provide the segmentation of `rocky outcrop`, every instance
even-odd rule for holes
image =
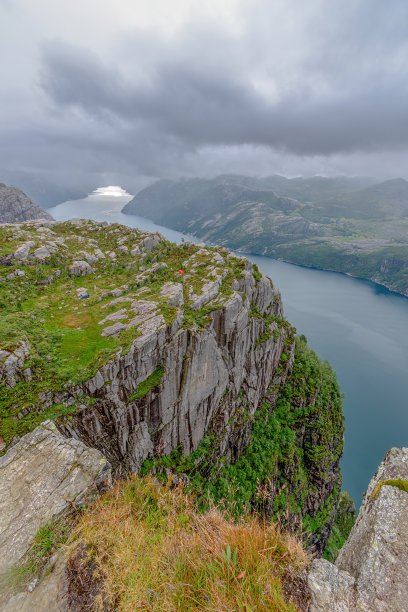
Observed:
[[[408,497],[408,448],[393,448],[388,452],[368,487],[356,522],[334,565],[322,559],[313,562],[309,576],[309,585],[312,596],[312,612],[344,612],[350,610],[361,612],[391,612],[408,610],[408,515],[407,511]]]
[[[31,376],[31,371],[29,367],[24,369],[24,365],[30,354],[30,345],[26,337],[12,350],[0,350],[0,384],[4,384],[6,388],[14,387],[20,379],[30,380]]]
[[[96,401],[58,426],[65,434],[77,436],[87,444],[100,449],[115,466],[121,465],[132,471],[137,470],[145,458],[152,454],[159,456],[168,454],[177,447],[181,447],[186,455],[194,452],[207,432],[213,431],[218,434],[220,455],[225,454],[230,457],[236,450],[228,432],[234,432],[233,424],[244,403],[239,394],[244,395],[252,417],[266,391],[280,360],[286,335],[285,330],[275,342],[272,336],[262,343],[256,342],[265,329],[265,320],[250,316],[251,302],[264,315],[280,315],[282,307],[279,293],[271,287],[270,281],[263,277],[257,286],[250,270],[236,284],[232,295],[222,300],[208,316],[208,321],[203,329],[184,328],[181,313],[168,328],[162,316],[149,313],[136,322],[143,335],[136,338],[127,354],[119,356],[101,368],[94,377],[73,391],[77,395],[92,395]],[[132,398],[138,387],[154,373],[161,364],[164,374],[159,384],[148,391],[143,398]],[[126,327],[120,321],[104,328],[102,335],[116,335]],[[243,446],[250,432],[249,424],[247,433],[240,431]],[[173,299],[166,284],[164,296]]]
[[[78,612],[74,608],[70,608],[67,594],[68,588],[66,576],[67,561],[62,553],[48,565],[46,573],[40,581],[35,580],[30,584],[28,589],[22,590],[9,594],[6,593],[0,594],[0,612],[44,612],[48,611],[57,612]]]
[[[19,561],[27,551],[38,528],[47,521],[61,517],[82,503],[87,495],[92,495],[106,485],[110,477],[110,465],[98,450],[88,448],[80,441],[63,437],[52,422],[46,421],[11,447],[4,456],[0,458],[0,574]]]
[[[7,186],[0,182],[0,223],[12,223],[35,219],[52,219],[51,215],[34,202],[24,193],[15,187]]]
[[[72,276],[86,276],[89,274],[93,272],[93,270],[90,265],[87,261],[79,260],[81,261],[74,261],[69,268],[69,272],[68,273]]]

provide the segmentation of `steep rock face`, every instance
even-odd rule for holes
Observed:
[[[218,500],[232,501],[233,508],[240,512],[249,506],[274,517],[279,517],[280,522],[296,531],[304,531],[309,549],[319,555],[323,553],[334,521],[341,482],[339,463],[343,446],[343,420],[340,394],[335,375],[328,364],[321,362],[317,356],[308,346],[304,337],[293,338],[293,329],[287,323],[286,328],[288,335],[284,341],[284,351],[266,394],[251,423],[252,433],[231,464],[224,464],[221,468],[208,466],[205,474],[211,485],[201,481],[199,489],[208,490]],[[195,479],[196,462],[189,472]],[[208,453],[202,460],[208,463]]]
[[[34,202],[24,193],[15,187],[7,186],[3,183],[0,183],[0,223],[14,223],[34,219],[52,219],[51,215]]]
[[[97,400],[93,405],[72,416],[67,423],[58,425],[66,434],[78,436],[89,445],[99,448],[116,466],[120,464],[132,471],[138,470],[145,457],[166,455],[180,445],[186,455],[194,451],[209,430],[221,432],[218,453],[231,455],[239,453],[227,432],[233,430],[233,423],[244,401],[239,398],[240,389],[244,391],[252,416],[265,393],[280,360],[285,333],[275,343],[272,336],[261,343],[256,342],[265,329],[264,320],[250,316],[250,303],[266,316],[280,315],[282,307],[279,293],[271,287],[270,281],[263,277],[256,286],[252,274],[248,273],[234,285],[234,293],[217,309],[210,313],[209,320],[204,329],[183,329],[181,316],[170,326],[149,330],[134,341],[127,355],[118,357],[101,368],[96,375],[73,392],[83,395],[90,394]],[[160,365],[164,369],[161,381],[142,398],[132,399],[137,387],[156,371]],[[245,433],[241,432],[241,445],[245,439]]]
[[[312,611],[317,612],[331,610],[338,612],[349,610],[379,612],[408,611],[408,516],[407,512],[408,492],[408,449],[393,448],[388,452],[368,487],[356,522],[334,565],[322,559],[314,561],[309,576],[309,585],[312,595]]]

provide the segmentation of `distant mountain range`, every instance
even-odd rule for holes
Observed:
[[[325,177],[297,178],[290,179],[276,175],[261,179],[236,175],[222,175],[213,179],[160,180],[138,193],[123,209],[124,213],[145,216],[161,224],[246,253],[261,254],[303,265],[348,273],[380,283],[397,292],[408,295],[408,182],[400,178],[379,182],[371,178]]]
[[[46,219],[53,220],[52,216],[29,198],[25,193],[15,187],[5,185],[4,183],[0,183],[0,223],[14,223],[38,219]]]

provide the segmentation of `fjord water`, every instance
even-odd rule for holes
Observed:
[[[275,284],[281,290],[286,316],[308,339],[308,344],[324,359],[328,360],[336,372],[342,390],[345,394],[344,411],[346,422],[345,448],[342,462],[343,488],[350,493],[358,506],[371,478],[384,455],[393,446],[408,446],[408,299],[390,292],[375,284],[336,273],[305,268],[258,256],[249,256]],[[118,197],[104,196],[95,193],[82,200],[66,202],[49,210],[56,220],[62,220],[77,217],[116,222],[148,231],[159,231],[169,239],[178,242],[182,239],[193,240],[190,236],[157,225],[150,220],[132,215],[123,215],[120,210],[132,197],[128,193]]]

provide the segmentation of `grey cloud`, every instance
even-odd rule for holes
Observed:
[[[77,107],[95,118],[102,117],[112,121],[123,121],[132,125],[149,124],[167,136],[176,138],[195,146],[248,144],[269,146],[302,155],[331,154],[358,150],[369,151],[408,146],[408,99],[407,82],[398,75],[383,72],[371,83],[366,73],[359,78],[357,73],[353,82],[337,82],[335,91],[327,95],[313,96],[312,92],[305,92],[301,83],[298,91],[286,92],[276,102],[270,102],[253,88],[251,82],[241,75],[237,66],[231,66],[230,73],[218,72],[200,74],[199,67],[166,61],[155,69],[155,77],[151,83],[134,84],[124,79],[117,70],[106,67],[87,52],[60,45],[47,46],[44,55],[43,87],[56,104]]]
[[[111,25],[112,44],[108,50],[89,33],[89,40],[74,45],[68,28],[64,37],[44,40],[46,33],[37,36],[40,62],[33,73],[17,72],[11,64],[4,67],[8,94],[0,107],[0,127],[1,133],[0,166],[62,177],[67,181],[132,181],[136,175],[153,177],[238,171],[252,173],[345,173],[406,174],[404,155],[408,150],[408,40],[406,29],[408,6],[405,0],[395,0],[387,5],[379,0],[353,0],[349,2],[314,0],[305,3],[298,0],[254,0],[241,2],[238,27],[234,29],[214,20],[189,21],[168,36],[150,29],[121,30]],[[97,16],[85,0],[82,9],[97,26]],[[19,14],[17,4],[9,14],[8,29]],[[0,0],[0,8],[8,6],[6,0]],[[37,60],[34,54],[29,69]]]

